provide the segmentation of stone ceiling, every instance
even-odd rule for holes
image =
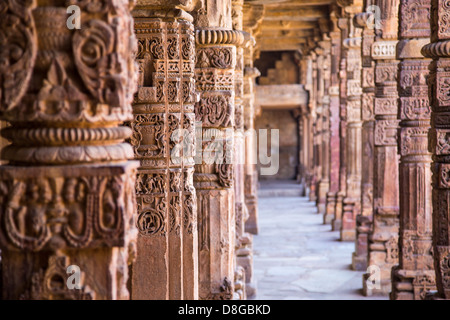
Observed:
[[[258,25],[257,40],[260,51],[303,51],[308,48],[312,47],[314,43],[321,40],[321,34],[328,31],[329,21],[330,7],[336,1],[330,0],[245,0],[247,19],[255,19],[255,11],[264,14],[260,18],[260,25]]]

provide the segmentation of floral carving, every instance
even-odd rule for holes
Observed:
[[[68,177],[61,183],[57,182],[60,178],[50,178],[38,180],[32,178],[24,180],[2,180],[3,197],[9,194],[9,199],[3,202],[1,210],[2,220],[6,228],[6,236],[3,241],[14,248],[30,251],[39,251],[45,248],[62,248],[69,247],[76,248],[97,247],[104,244],[115,245],[120,242],[123,233],[125,216],[129,214],[131,208],[127,208],[123,186],[124,182],[122,177],[95,176],[88,178],[78,178]]]
[[[201,99],[196,109],[196,121],[201,121],[204,127],[227,127],[232,125],[233,118],[233,105],[229,103],[229,98],[223,95],[204,95]]]
[[[116,34],[110,25],[100,20],[90,20],[84,28],[75,33],[73,40],[73,47],[75,62],[80,75],[89,91],[99,102],[108,104],[115,108],[120,108],[125,104],[124,97],[126,86],[126,75],[124,75],[125,66],[121,56],[115,51],[116,41]]]
[[[20,102],[28,88],[28,85],[32,75],[37,53],[36,31],[34,26],[34,22],[31,16],[31,11],[35,6],[35,1],[27,1],[10,0],[0,3],[0,112],[12,109]]]

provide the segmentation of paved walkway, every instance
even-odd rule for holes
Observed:
[[[272,197],[259,198],[259,235],[254,237],[254,267],[257,289],[257,295],[255,299],[281,300],[308,299],[322,300],[329,299],[369,299],[361,295],[362,273],[351,270],[351,257],[354,250],[354,242],[338,242],[339,232],[332,232],[329,225],[323,225],[322,215],[318,214],[314,205],[305,198],[297,197]]]

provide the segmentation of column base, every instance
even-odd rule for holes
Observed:
[[[45,166],[35,167],[1,166],[0,171],[0,182],[6,195],[1,203],[3,212],[2,221],[3,228],[0,232],[0,243],[2,258],[2,289],[1,298],[7,300],[53,300],[57,299],[72,300],[105,300],[130,299],[127,287],[129,266],[135,257],[136,226],[129,223],[135,219],[135,200],[134,191],[137,162],[130,161],[116,164],[94,164],[63,166]],[[79,276],[78,284],[82,289],[72,289],[65,285],[70,275],[66,272],[70,265]],[[33,221],[33,228],[27,227]]]
[[[363,274],[363,295],[367,297],[376,296],[381,296],[385,297],[390,295],[391,290],[391,281],[381,280],[380,285],[377,287],[373,287],[368,285],[368,281],[371,276],[372,275],[365,273],[367,274]]]
[[[257,291],[257,287],[255,282],[254,281],[252,282],[246,282],[246,289],[247,299],[252,299],[256,297]]]
[[[326,209],[324,217],[324,224],[331,224],[335,216],[336,198],[336,193],[328,193],[327,196],[326,205]]]
[[[341,233],[340,240],[343,241],[348,242],[357,240],[356,239],[356,230],[342,230],[341,228]]]
[[[342,220],[340,220],[334,219],[332,222],[332,231],[340,231],[342,223]]]
[[[329,188],[329,183],[326,179],[325,181],[321,181],[319,184],[318,191],[318,196],[317,203],[318,213],[321,214],[325,214],[326,210],[327,193]]]
[[[356,213],[358,206],[357,201],[352,198],[347,198],[343,200],[344,207],[343,205],[342,225],[340,235],[342,236],[340,237],[341,241],[352,241],[356,240]]]
[[[259,233],[258,220],[258,209],[257,198],[253,196],[251,197],[246,197],[245,202],[248,212],[249,216],[246,222],[245,223],[245,232],[249,233],[253,235],[257,235]]]
[[[332,221],[332,230],[335,231],[340,231],[342,226],[342,216],[343,204],[344,194],[340,192],[338,192],[336,196],[336,200],[335,215],[333,220]]]
[[[368,266],[367,265],[367,255],[361,256],[362,255],[358,255],[354,252],[352,255],[352,269],[356,271],[366,271]]]
[[[365,271],[368,266],[368,237],[372,221],[369,217],[358,215],[356,218],[356,230],[355,251],[353,254],[353,261],[352,266],[353,270],[361,271]]]

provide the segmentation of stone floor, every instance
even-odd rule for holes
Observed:
[[[255,299],[280,300],[308,299],[321,300],[335,299],[344,300],[381,299],[385,298],[365,298],[361,293],[363,272],[352,271],[350,266],[352,253],[354,249],[354,242],[342,242],[338,240],[339,232],[332,232],[329,225],[323,225],[322,215],[318,214],[313,203],[302,197],[279,197],[264,197],[259,199],[259,235],[254,237],[254,266],[257,290]]]

